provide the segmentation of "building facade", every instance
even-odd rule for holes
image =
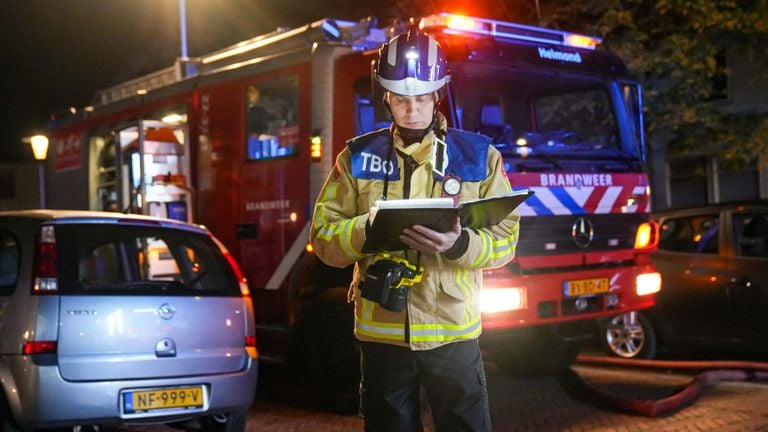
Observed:
[[[673,156],[669,149],[675,144],[670,140],[660,136],[650,143],[649,165],[653,192],[654,211],[711,203],[716,203],[740,200],[768,199],[768,154],[764,154],[756,158],[744,167],[733,169],[714,152],[704,150],[691,152],[683,156]],[[725,53],[724,58],[729,74],[725,76],[723,95],[721,99],[712,102],[725,112],[732,113],[757,113],[768,117],[768,62],[763,58],[738,49],[731,49]],[[712,143],[703,143],[702,149],[710,148]]]

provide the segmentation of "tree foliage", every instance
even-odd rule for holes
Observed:
[[[644,86],[645,114],[650,143],[668,142],[668,150],[674,155],[697,154],[718,154],[735,167],[768,152],[768,113],[735,111],[724,93],[730,72],[726,58],[734,53],[768,65],[768,6],[768,0],[489,0],[474,2],[454,0],[395,0],[390,7],[400,17],[416,16],[443,11],[459,11],[478,16],[485,16],[600,36],[604,41],[602,49],[608,49],[627,62],[631,71]],[[763,75],[752,79],[768,80],[768,68],[764,68]]]
[[[768,114],[752,112],[735,112],[723,93],[731,71],[724,60],[735,53],[763,63],[768,51],[768,0],[547,0],[542,6],[541,25],[600,35],[604,40],[605,47],[624,59],[644,87],[645,94],[647,127],[651,144],[659,136],[672,137],[669,147],[670,153],[679,155],[695,153],[716,154],[736,165],[751,160],[768,150]],[[764,70],[764,75],[753,79],[768,79]]]

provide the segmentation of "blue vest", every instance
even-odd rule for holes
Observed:
[[[381,129],[352,139],[346,142],[351,154],[351,174],[354,178],[370,180],[384,180],[386,173],[389,177],[389,181],[395,181],[400,180],[400,170],[395,152],[391,147],[389,129]],[[445,172],[448,177],[457,177],[462,181],[483,181],[487,176],[487,155],[491,140],[485,136],[448,127],[446,139],[448,162]],[[436,180],[442,181],[442,177],[433,172]]]

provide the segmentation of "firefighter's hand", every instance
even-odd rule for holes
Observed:
[[[400,236],[400,240],[413,249],[425,253],[432,254],[443,253],[447,251],[452,247],[459,237],[461,233],[461,227],[459,218],[457,217],[451,229],[446,232],[441,233],[420,225],[415,225],[404,230]]]

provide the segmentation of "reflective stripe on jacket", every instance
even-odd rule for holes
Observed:
[[[427,133],[422,142],[405,147],[398,132],[384,129],[351,140],[338,157],[334,168],[321,191],[315,206],[310,239],[315,252],[326,264],[339,267],[356,264],[350,294],[355,300],[355,334],[358,339],[406,346],[416,350],[430,349],[453,341],[477,338],[482,330],[479,297],[482,281],[482,269],[502,266],[514,257],[519,229],[519,216],[515,212],[498,225],[478,230],[468,229],[468,247],[462,255],[452,260],[440,255],[421,254],[418,261],[425,269],[422,281],[409,289],[406,310],[398,313],[391,312],[360,296],[359,286],[374,255],[362,254],[369,208],[383,195],[385,170],[389,172],[387,199],[441,197],[444,177],[455,177],[461,181],[459,201],[484,197],[509,192],[511,188],[503,168],[501,156],[486,137],[448,128],[446,141],[448,162],[443,176],[432,172],[434,132]],[[416,264],[418,254],[413,250],[393,253]],[[390,132],[397,151],[389,152]],[[445,120],[440,116],[441,125],[445,128]],[[393,159],[391,163],[386,162],[391,154]],[[408,188],[403,186],[410,179]]]

